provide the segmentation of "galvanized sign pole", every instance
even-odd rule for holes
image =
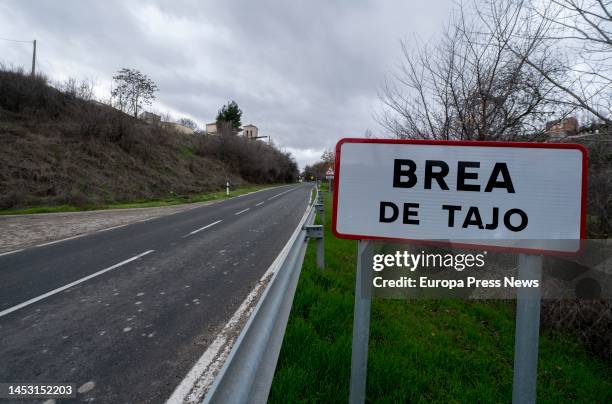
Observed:
[[[354,404],[365,402],[367,371],[368,346],[371,304],[371,285],[373,250],[373,242],[366,240],[358,240],[358,246],[357,269],[356,277],[353,331],[350,384],[349,403]]]
[[[540,287],[523,288],[517,290],[517,301],[515,339],[514,375],[512,402],[516,404],[530,404],[536,402],[537,369],[539,337],[540,305]],[[537,280],[540,284],[542,273],[542,256],[525,254],[519,254],[519,280]]]

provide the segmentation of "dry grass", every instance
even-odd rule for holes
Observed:
[[[252,183],[281,182],[292,180],[298,169],[286,165],[287,157],[276,150],[263,154],[258,150],[250,150],[245,145],[246,139],[236,139],[231,142],[231,148],[207,143],[201,137],[170,132],[156,126],[147,124],[101,103],[82,99],[48,86],[45,77],[30,78],[19,71],[8,71],[0,67],[0,188],[0,209],[12,209],[43,205],[65,205],[81,206],[111,204],[171,197],[220,190],[228,179],[234,187]],[[238,160],[234,157],[243,149],[248,149],[247,157],[243,152]],[[256,153],[267,157],[259,162]],[[247,170],[241,162],[250,162]],[[220,158],[221,154],[232,158]]]

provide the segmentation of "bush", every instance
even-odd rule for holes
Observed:
[[[67,106],[68,96],[59,91],[48,86],[46,77],[42,75],[36,75],[35,78],[25,74],[22,69],[8,69],[0,65],[0,108],[13,113],[33,115],[39,117],[57,118],[61,113],[65,111]]]
[[[272,146],[260,141],[247,139],[244,136],[226,135],[206,136],[201,137],[197,154],[204,157],[211,157],[217,159],[226,164],[231,171],[238,174],[248,182],[257,183],[284,182],[293,182],[297,180],[298,172],[297,164],[290,154],[284,153]]]
[[[571,330],[585,346],[590,351],[607,360],[612,360],[612,332],[612,304],[609,300],[593,301],[567,300],[544,300],[542,303],[542,313],[541,311],[542,324],[550,328],[566,331]]]

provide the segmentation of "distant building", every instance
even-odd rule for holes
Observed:
[[[243,126],[243,135],[248,138],[251,139],[257,138],[258,134],[258,129],[255,125],[251,124]]]
[[[206,133],[209,135],[215,135],[218,133],[217,128],[217,123],[215,122],[211,122],[213,123],[207,123],[206,126]]]
[[[165,129],[173,131],[184,134],[194,134],[194,130],[178,123],[172,122],[161,122],[161,127]]]
[[[149,124],[155,125],[167,130],[175,131],[176,132],[186,134],[194,134],[194,130],[178,123],[172,122],[162,122],[161,116],[150,112],[144,112],[139,115],[139,118]]]
[[[577,134],[579,129],[578,120],[574,117],[567,117],[559,120],[551,121],[547,122],[545,128],[545,134],[551,137],[556,138],[560,138]]]
[[[150,124],[158,124],[158,126],[161,122],[161,116],[150,112],[143,112],[139,115],[139,119],[140,119]]]

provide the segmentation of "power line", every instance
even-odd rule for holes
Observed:
[[[20,40],[8,38],[0,37],[0,41],[1,40],[20,43],[30,43],[33,45],[32,62],[31,74],[34,78],[35,75],[36,59],[36,47],[37,43],[36,39],[35,39],[31,41]]]
[[[27,43],[31,43],[34,41],[19,40],[7,38],[0,37],[0,40],[10,41],[12,42]]]

